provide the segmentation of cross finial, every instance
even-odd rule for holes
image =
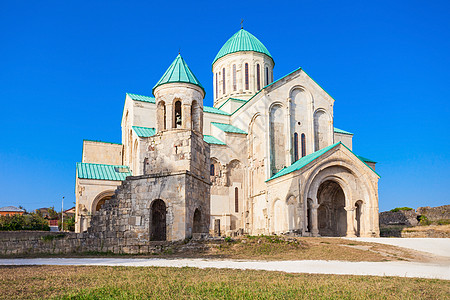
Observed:
[[[179,54],[180,56],[181,52],[181,47],[179,47],[178,55]]]
[[[244,19],[241,19],[241,29],[243,29],[243,25]]]

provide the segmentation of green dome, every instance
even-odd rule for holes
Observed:
[[[161,78],[153,88],[152,90],[153,94],[155,89],[159,86],[169,83],[188,83],[196,85],[202,89],[205,94],[205,90],[188,66],[179,53],[176,58],[169,67]]]
[[[230,38],[222,47],[214,59],[213,64],[219,59],[223,57],[228,54],[243,51],[252,51],[262,53],[268,56],[273,59],[270,53],[264,45],[253,35],[247,31],[243,29],[241,29]]]

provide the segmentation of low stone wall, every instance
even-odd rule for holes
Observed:
[[[418,214],[413,210],[406,211],[400,210],[401,211],[394,212],[388,211],[379,213],[379,221],[380,225],[398,225],[413,226],[417,226],[419,223],[418,218]]]
[[[420,215],[422,215],[426,216],[428,220],[433,221],[443,220],[446,219],[450,219],[450,205],[443,205],[445,206],[433,207],[419,207],[416,212]]]
[[[78,234],[72,233],[64,233],[41,231],[38,232],[34,231],[8,231],[4,232],[0,232],[0,255],[12,255],[35,254],[51,254],[76,252],[83,247],[83,240],[78,238]]]

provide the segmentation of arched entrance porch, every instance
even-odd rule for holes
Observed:
[[[318,228],[320,236],[346,236],[347,230],[347,212],[344,205],[346,204],[344,191],[337,182],[331,180],[327,180],[320,184],[317,194],[318,203],[319,205],[317,214],[318,218]]]

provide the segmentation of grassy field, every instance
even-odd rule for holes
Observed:
[[[290,274],[278,272],[229,270],[219,269],[171,268],[137,267],[94,267],[72,266],[31,266],[11,267],[0,267],[0,299],[38,299],[43,298],[66,299],[186,299],[190,298],[199,299],[300,299],[304,298],[325,299],[450,299],[450,281],[388,277]]]

